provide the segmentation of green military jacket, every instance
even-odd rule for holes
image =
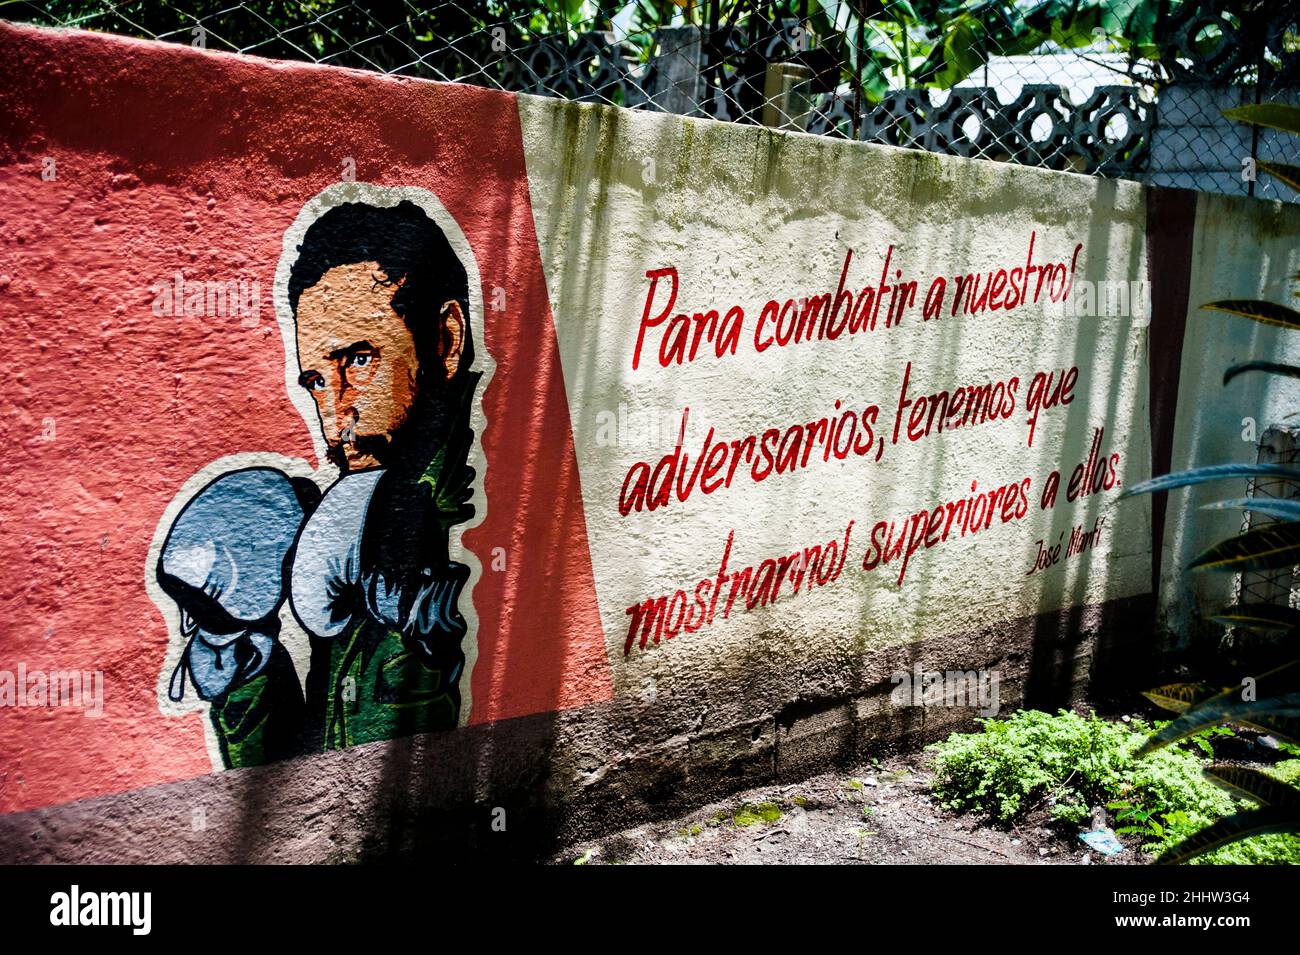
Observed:
[[[323,751],[414,734],[453,729],[458,725],[461,698],[453,674],[427,668],[399,633],[362,613],[359,620],[340,638],[329,640],[311,637],[312,652],[305,696],[286,650],[277,643],[269,664],[255,677],[214,702],[210,714],[220,744],[223,761],[228,768],[256,765],[304,753]]]

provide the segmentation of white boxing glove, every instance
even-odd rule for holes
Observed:
[[[408,574],[389,568],[363,566],[363,545],[367,522],[384,470],[378,469],[345,476],[330,488],[306,524],[299,539],[291,573],[290,603],[295,616],[304,629],[318,638],[333,639],[345,633],[364,616],[404,635],[425,665],[456,677],[463,663],[461,644],[468,627],[456,604],[469,576],[469,567],[445,560],[436,567],[420,567]]]
[[[155,568],[160,587],[175,601],[181,615],[181,636],[188,642],[169,683],[169,697],[177,702],[183,698],[187,670],[201,699],[212,700],[221,697],[233,687],[252,679],[266,666],[279,633],[278,613],[284,599],[283,567],[303,519],[319,494],[314,485],[262,466],[224,473],[200,490],[181,510],[169,531]]]
[[[306,523],[298,540],[290,577],[290,604],[295,617],[305,630],[319,638],[335,638],[346,631],[357,614],[364,612],[364,598],[361,588],[361,545],[366,516],[375,488],[384,472],[378,469],[344,476],[327,490],[319,505]]]

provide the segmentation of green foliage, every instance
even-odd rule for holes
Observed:
[[[1186,862],[1204,856],[1205,860],[1229,862],[1254,861],[1251,854],[1255,847],[1249,837],[1265,833],[1290,833],[1290,842],[1297,842],[1296,833],[1300,833],[1300,789],[1296,788],[1295,781],[1300,778],[1300,760],[1290,760],[1268,770],[1237,766],[1214,767],[1206,772],[1207,777],[1231,793],[1244,796],[1260,807],[1239,811],[1206,827],[1198,828],[1164,850],[1159,861],[1166,864]],[[1289,844],[1287,838],[1271,836],[1275,843],[1284,847]],[[1218,859],[1208,855],[1218,849]]]
[[[911,0],[819,0],[819,14],[812,18],[814,28],[821,36],[840,35],[846,39],[846,68],[859,76],[869,97],[876,100],[890,88],[920,86],[951,87],[984,66],[992,56],[1027,54],[1047,44],[1068,48],[1088,46],[1104,40],[1111,48],[1150,58],[1157,57],[1156,30],[1160,4],[1157,0]]]
[[[1116,834],[1137,834],[1158,839],[1164,838],[1165,828],[1157,819],[1162,815],[1170,826],[1175,825],[1186,818],[1186,813],[1179,811],[1161,814],[1143,809],[1128,802],[1119,801],[1110,803],[1106,807],[1115,812],[1117,822],[1125,824],[1115,829]]]
[[[954,735],[929,747],[935,772],[934,791],[945,807],[955,811],[982,813],[1002,823],[1011,823],[1042,807],[1057,821],[1074,826],[1085,826],[1095,806],[1108,806],[1117,814],[1118,832],[1139,836],[1142,849],[1157,854],[1188,836],[1247,805],[1203,776],[1213,737],[1233,732],[1216,726],[1140,760],[1134,756],[1154,727],[1138,719],[1125,725],[1063,711],[1055,715],[1025,709],[1004,720],[981,719],[981,732]],[[1300,837],[1285,835],[1258,835],[1204,855],[1200,861],[1215,863],[1300,863]],[[1300,760],[1285,761],[1279,779],[1300,777]]]
[[[408,68],[419,56],[437,67],[450,43],[471,55],[490,29],[507,24],[512,40],[577,35],[618,25],[619,39],[628,43],[641,63],[653,56],[658,28],[685,23],[722,30],[738,26],[753,38],[794,21],[839,63],[842,79],[860,87],[875,102],[891,88],[926,86],[949,88],[985,65],[992,56],[1025,54],[1048,44],[1071,49],[1104,42],[1109,48],[1152,59],[1160,54],[1156,40],[1161,0],[815,0],[774,0],[762,3],[743,0],[540,0],[528,6],[504,0],[462,0],[456,3],[407,3],[385,0],[359,5],[346,0],[195,0],[175,4],[153,0],[47,0],[37,8],[11,0],[0,0],[0,6],[14,7],[38,22],[189,42],[191,30],[200,22],[208,32],[209,48],[243,50],[263,55],[388,70]],[[799,44],[792,35],[788,56],[796,56]]]

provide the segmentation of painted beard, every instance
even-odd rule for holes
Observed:
[[[423,390],[417,391],[411,406],[404,410],[389,432],[374,434],[355,434],[355,423],[344,431],[341,441],[327,445],[326,459],[338,468],[342,476],[354,470],[367,470],[374,466],[387,469],[391,467],[403,448],[411,442],[406,436],[416,430],[413,426],[422,417],[428,417]],[[352,458],[370,458],[376,465],[354,466],[348,459],[348,449],[352,449]]]
[[[373,435],[356,435],[351,445],[357,455],[371,457],[382,467],[386,467],[393,441],[388,434],[375,434]],[[344,444],[340,442],[327,445],[326,459],[337,467],[341,474],[348,474],[352,469]]]
[[[436,387],[425,386],[418,389],[413,402],[390,432],[378,434],[354,434],[351,442],[338,442],[327,446],[326,459],[338,467],[341,475],[368,468],[355,468],[348,460],[347,448],[352,448],[353,457],[371,458],[380,468],[403,471],[412,470],[418,478],[428,464],[432,450],[442,438],[448,422],[446,405],[449,389],[439,381]]]

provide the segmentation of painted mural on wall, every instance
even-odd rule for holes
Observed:
[[[0,813],[35,808],[309,754],[421,735],[439,739],[482,724],[541,716],[612,699],[612,679],[598,612],[584,507],[552,310],[536,238],[517,98],[470,86],[420,84],[350,71],[318,69],[72,31],[47,31],[0,22],[0,317],[22,355],[16,387],[0,399],[0,415],[31,439],[0,494],[0,605],[13,621],[0,643]],[[62,688],[75,674],[95,705],[61,705],[66,694],[27,692],[41,682]],[[60,62],[58,80],[33,64]]]
[[[167,699],[179,704],[190,691],[207,704],[221,763],[229,767],[460,726],[467,640],[474,640],[463,612],[471,566],[452,557],[451,531],[475,517],[472,410],[481,373],[475,366],[475,341],[468,248],[457,229],[453,241],[434,218],[443,208],[424,190],[340,184],[312,200],[286,237],[277,292],[291,396],[323,443],[325,466],[308,477],[258,465],[226,471],[205,484],[170,521],[154,570],[158,586],[175,607],[181,651],[166,681]],[[279,638],[284,624],[298,624],[310,644],[304,673]]]
[[[554,732],[557,711],[611,702],[620,745],[639,746],[645,723],[695,713],[672,733],[732,733],[736,719],[858,689],[875,652],[1149,593],[1151,582],[1151,502],[1118,500],[1122,487],[1151,473],[1149,335],[1140,301],[1099,311],[1097,297],[1160,273],[1147,258],[1147,197],[1141,186],[487,91],[149,46],[149,57],[106,37],[0,28],[0,73],[31,72],[30,84],[0,84],[1,199],[22,240],[5,245],[0,307],[11,308],[24,361],[11,418],[34,433],[57,417],[57,441],[37,442],[0,489],[0,571],[16,584],[0,603],[21,624],[0,648],[8,659],[106,670],[103,719],[3,713],[24,731],[0,733],[0,765],[20,766],[23,783],[0,791],[0,809],[20,809],[378,741],[532,717],[540,738]],[[190,313],[190,285],[257,281],[243,310]],[[209,136],[157,136],[153,118],[168,110],[178,129],[203,129],[216,96],[240,113]],[[116,102],[130,105],[121,122],[86,125]],[[124,393],[132,396],[125,437],[102,426],[121,417]],[[71,64],[54,80],[35,67],[55,59]],[[339,181],[347,158],[362,182]],[[40,178],[49,154],[59,178]]]

